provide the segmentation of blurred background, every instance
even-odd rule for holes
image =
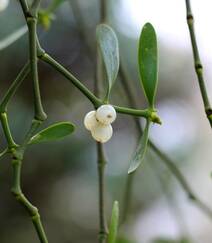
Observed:
[[[210,126],[205,116],[197,80],[194,71],[190,40],[186,22],[185,1],[173,0],[108,0],[109,23],[115,29],[119,39],[121,60],[129,80],[129,85],[140,108],[146,108],[146,103],[138,80],[137,61],[137,43],[141,28],[147,22],[151,22],[155,27],[158,37],[160,62],[159,67],[159,83],[157,99],[157,108],[163,122],[162,126],[154,125],[151,134],[153,141],[170,156],[186,178],[196,194],[206,203],[212,207],[211,151],[212,139]],[[27,151],[24,161],[22,178],[23,190],[28,198],[39,208],[50,243],[97,243],[98,225],[98,187],[97,180],[96,147],[90,135],[83,126],[83,118],[92,107],[88,100],[68,81],[49,66],[40,61],[39,66],[40,81],[43,103],[49,119],[42,125],[44,127],[56,121],[72,121],[77,128],[74,134],[64,140],[30,147]],[[212,243],[212,221],[188,199],[186,194],[161,160],[149,149],[143,164],[134,179],[131,205],[127,221],[120,228],[120,243],[152,243],[179,242],[182,237],[188,238],[188,242],[203,243]],[[94,86],[95,46],[95,28],[99,21],[99,0],[66,0],[55,13],[55,19],[47,32],[41,25],[39,29],[39,37],[43,48],[59,61],[92,90]],[[107,198],[107,219],[109,220],[113,201],[118,200],[122,209],[125,188],[130,157],[135,149],[138,135],[132,118],[125,115],[119,115],[115,123],[113,139],[105,145],[108,161],[106,172]],[[38,240],[32,224],[26,212],[14,199],[10,193],[11,179],[11,167],[9,157],[0,160],[0,243],[36,243]],[[210,99],[212,100],[212,51],[211,10],[212,4],[210,0],[200,1],[191,1],[195,18],[197,39],[204,68],[207,87]],[[10,104],[8,112],[12,131],[17,142],[21,142],[33,116],[32,81],[27,78]],[[15,43],[0,52],[0,76],[1,86],[0,95],[1,98],[28,58],[27,35],[25,35]],[[24,19],[18,2],[11,0],[7,9],[0,13],[0,40],[25,25]],[[122,84],[122,80],[118,79],[114,88],[111,103],[124,106],[129,106]],[[5,140],[1,129],[0,150],[5,148]],[[43,1],[42,7],[48,6],[48,1]]]

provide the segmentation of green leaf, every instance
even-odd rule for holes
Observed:
[[[15,42],[19,39],[26,33],[27,33],[28,29],[26,25],[24,25],[24,26],[14,31],[13,33],[1,40],[0,41],[0,51],[6,48]]]
[[[115,201],[113,205],[113,207],[112,212],[110,225],[109,230],[108,239],[108,243],[116,243],[117,233],[118,229],[119,217],[119,206],[118,201]]]
[[[139,42],[138,57],[139,71],[140,75],[141,83],[142,86],[150,107],[154,108],[154,103],[158,80],[158,58],[157,43],[157,39],[155,31],[153,27],[150,23],[146,23],[143,28],[140,37]]]
[[[129,169],[128,170],[128,174],[135,172],[136,170],[139,166],[143,160],[144,157],[146,152],[148,142],[149,130],[150,125],[150,121],[147,120],[147,122],[143,133],[138,145],[134,154],[131,160]]]
[[[72,123],[68,122],[60,122],[52,125],[41,131],[36,134],[30,139],[29,144],[36,144],[44,142],[53,141],[61,139],[71,134],[75,129],[75,127]]]
[[[111,27],[105,24],[101,24],[97,26],[96,34],[97,36],[97,41],[100,48],[104,64],[106,71],[108,84],[107,97],[109,96],[112,87],[117,77],[118,72],[119,68],[119,49],[118,40],[115,33]]]

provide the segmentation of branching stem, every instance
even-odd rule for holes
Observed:
[[[36,33],[37,19],[34,17],[30,17],[26,19],[28,20],[27,21],[29,32],[29,45],[30,51],[29,49],[30,57],[30,63],[31,73],[33,81],[34,89],[33,88],[34,94],[34,103],[35,115],[35,119],[41,120],[42,121],[46,119],[47,117],[43,109],[41,99],[39,84],[38,76],[37,63],[37,42]]]

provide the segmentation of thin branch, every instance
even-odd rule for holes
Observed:
[[[41,56],[40,55],[41,60],[42,60],[52,66],[53,68],[59,72],[69,80],[86,96],[91,102],[94,106],[96,109],[104,103],[98,98],[85,86],[73,75],[65,68],[58,62],[49,55],[46,53]],[[136,116],[142,117],[149,118],[154,122],[159,124],[161,123],[159,118],[155,113],[150,110],[146,109],[145,110],[141,110],[129,108],[113,105],[117,112],[119,113]]]
[[[39,95],[39,89],[37,67],[37,44],[36,27],[37,19],[30,14],[26,0],[19,0],[28,26],[29,32],[30,61],[31,62],[26,64],[10,87],[6,93],[4,97],[0,106],[1,112],[0,117],[5,136],[7,140],[8,146],[9,151],[12,156],[12,168],[13,172],[12,179],[12,186],[11,191],[15,197],[18,202],[26,209],[29,214],[31,218],[41,243],[48,243],[46,235],[42,225],[39,213],[37,208],[30,203],[30,202],[24,195],[21,188],[21,173],[22,163],[27,144],[29,140],[33,134],[41,124],[45,117],[45,113],[43,113],[42,107]],[[34,83],[35,101],[35,120],[32,121],[31,126],[25,137],[25,138],[21,146],[16,145],[11,134],[7,118],[7,114],[6,111],[8,103],[13,96],[17,90],[19,86],[29,72],[30,67]],[[34,13],[36,17],[36,12],[39,5],[36,5]]]
[[[108,232],[108,228],[105,216],[105,166],[107,162],[106,159],[105,154],[105,150],[104,145],[98,142],[96,142],[97,148],[97,155],[98,175],[99,179],[98,183],[99,191],[99,243],[106,243],[107,239]],[[96,64],[94,90],[95,94],[99,97],[100,93],[100,87],[99,89],[100,83],[104,82],[103,81],[104,71],[102,63],[102,58],[100,54],[100,51],[97,44],[96,46]],[[105,11],[101,11],[100,14],[100,22],[104,21],[105,15]],[[100,1],[100,8],[105,9],[105,3],[104,1]]]
[[[96,144],[97,146],[97,158],[98,172],[98,176],[99,198],[99,243],[105,243],[107,238],[107,234],[108,232],[106,220],[105,215],[105,166],[107,162],[105,157],[105,153],[104,148],[102,144],[97,142]]]
[[[1,113],[0,114],[0,119],[4,133],[5,136],[8,144],[8,148],[11,149],[16,148],[14,147],[18,147],[17,146],[13,139],[9,125],[7,115],[7,113],[5,112]]]
[[[25,196],[22,191],[21,186],[21,175],[22,163],[27,144],[30,139],[36,130],[37,130],[41,123],[41,121],[35,120],[33,120],[30,128],[26,135],[24,140],[21,146],[16,149],[12,151],[12,167],[13,171],[12,180],[12,186],[11,191],[14,196],[19,203],[24,207],[30,216],[36,230],[36,231],[41,243],[48,243],[48,242],[41,220],[40,215],[37,208],[33,205],[31,203]]]
[[[210,124],[212,128],[212,110],[208,96],[205,82],[203,72],[203,65],[202,65],[200,57],[197,43],[196,38],[194,27],[194,19],[191,8],[190,0],[185,0],[186,8],[187,22],[189,30],[192,47],[194,62],[195,69],[197,76],[200,90],[202,98],[204,104],[204,108],[206,113],[206,115],[210,123]]]
[[[27,18],[27,22],[29,31],[29,46],[30,60],[31,76],[32,74],[33,83],[34,89],[33,87],[34,95],[34,103],[35,115],[35,119],[41,120],[42,121],[46,119],[47,117],[43,109],[40,92],[39,83],[38,73],[37,62],[37,40],[36,33],[37,23],[37,19],[34,17],[29,17],[31,18]]]
[[[18,88],[23,81],[29,73],[30,71],[30,66],[28,61],[23,68],[22,68],[20,72],[16,78],[10,86],[3,98],[0,104],[0,112],[2,113],[6,112],[7,108],[7,106],[9,102],[16,92]]]

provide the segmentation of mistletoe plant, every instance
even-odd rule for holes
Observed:
[[[55,141],[63,138],[73,133],[76,127],[69,121],[57,122],[42,130],[39,130],[40,126],[47,118],[42,102],[39,85],[38,62],[42,61],[48,64],[56,71],[60,73],[74,85],[92,104],[94,109],[86,114],[84,118],[84,124],[86,129],[90,131],[92,136],[97,143],[99,183],[99,243],[118,243],[117,239],[119,222],[119,204],[116,200],[113,205],[111,220],[108,231],[105,215],[105,209],[104,169],[106,162],[103,144],[112,138],[113,131],[112,124],[115,120],[118,112],[134,117],[135,121],[140,137],[136,150],[131,159],[128,171],[128,183],[124,203],[123,220],[126,216],[129,204],[131,187],[130,182],[134,173],[138,168],[142,162],[148,145],[163,161],[177,179],[183,188],[196,205],[212,219],[212,212],[193,192],[185,179],[173,161],[170,160],[168,156],[158,149],[156,145],[149,139],[149,131],[152,123],[162,124],[157,114],[155,99],[157,91],[158,81],[158,53],[156,33],[153,26],[149,23],[145,24],[142,29],[139,40],[138,55],[138,62],[140,78],[140,84],[146,98],[148,105],[147,109],[137,109],[135,99],[131,92],[126,76],[120,61],[119,44],[114,30],[107,23],[107,1],[102,0],[100,3],[101,9],[101,22],[96,29],[97,48],[96,59],[96,90],[92,92],[76,77],[42,48],[39,42],[39,37],[37,33],[37,25],[40,24],[47,30],[50,28],[52,20],[54,20],[54,11],[65,1],[61,0],[53,0],[47,9],[40,9],[40,0],[35,0],[30,4],[25,0],[19,0],[23,13],[26,22],[26,26],[24,26],[0,42],[0,49],[4,49],[28,31],[29,59],[8,89],[0,104],[0,119],[7,143],[7,147],[0,155],[2,157],[6,154],[10,154],[13,173],[12,178],[12,186],[11,190],[15,198],[27,211],[33,223],[38,236],[41,243],[48,243],[48,239],[41,221],[41,218],[37,208],[25,197],[21,187],[21,180],[22,164],[26,150],[30,146],[44,142]],[[7,108],[11,100],[16,93],[19,87],[29,74],[33,83],[34,105],[34,116],[28,130],[21,144],[17,144],[12,135],[8,121]],[[196,70],[207,117],[212,125],[212,119],[211,110],[204,82],[201,64],[194,32],[192,15],[189,0],[186,1],[188,26],[190,31]],[[122,107],[110,103],[110,98],[113,87],[118,75],[121,79],[129,101],[130,106],[135,108]],[[99,84],[103,82],[106,75],[107,85],[103,99],[99,97]],[[146,121],[144,131],[136,117],[143,117]],[[9,3],[5,0],[0,0],[0,11],[6,8]]]

